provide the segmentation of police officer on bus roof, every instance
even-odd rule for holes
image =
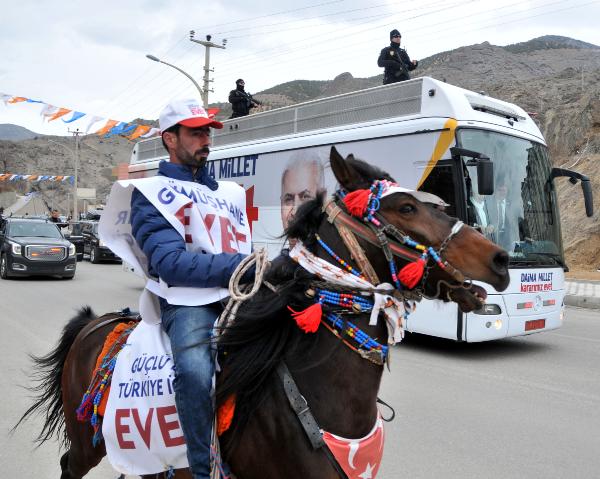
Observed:
[[[384,68],[383,84],[388,84],[408,80],[410,79],[409,71],[414,70],[418,65],[418,61],[414,60],[411,61],[405,50],[400,48],[401,36],[400,32],[396,28],[390,32],[390,46],[383,48],[380,53],[378,60],[378,66]]]
[[[236,89],[230,91],[229,100],[232,106],[233,113],[230,118],[235,118],[249,115],[250,109],[262,104],[257,100],[253,99],[252,95],[245,91],[245,83],[243,79],[238,79],[236,82]]]

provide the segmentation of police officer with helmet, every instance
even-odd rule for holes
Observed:
[[[245,83],[243,79],[238,79],[236,82],[236,89],[231,91],[229,95],[229,101],[232,106],[232,115],[230,119],[246,116],[249,114],[251,108],[254,108],[262,103],[255,99],[254,99],[250,93],[245,91]]]
[[[388,84],[408,80],[410,79],[409,71],[414,70],[418,65],[418,61],[410,59],[405,50],[400,48],[401,36],[400,32],[396,28],[390,32],[390,46],[383,48],[380,53],[378,60],[378,66],[384,68],[383,84]]]

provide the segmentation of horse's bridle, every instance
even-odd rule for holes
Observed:
[[[335,226],[358,270],[341,257],[315,232],[315,240],[336,261],[332,264],[309,251],[300,241],[290,252],[290,257],[315,276],[305,293],[308,298],[314,299],[315,303],[299,312],[288,306],[293,318],[305,333],[315,333],[321,323],[338,337],[349,336],[357,345],[353,346],[345,340],[344,343],[364,358],[378,365],[383,365],[389,357],[387,347],[365,333],[354,324],[340,316],[359,314],[370,311],[369,325],[375,325],[380,314],[383,313],[392,343],[401,340],[404,320],[414,308],[415,302],[425,297],[430,299],[439,298],[441,282],[452,288],[464,287],[465,275],[443,258],[443,254],[450,242],[460,233],[464,224],[457,220],[437,249],[417,243],[401,230],[387,221],[377,212],[382,189],[376,181],[370,191],[377,189],[378,195],[369,196],[369,209],[363,208],[368,190],[357,190],[359,201],[344,201],[345,196],[337,195],[322,206],[322,211],[326,216],[329,223]],[[381,281],[359,242],[358,238],[374,245],[384,253],[394,285]],[[437,265],[457,282],[459,286],[453,286],[441,278],[437,283],[436,296],[427,296],[424,290],[429,271]],[[397,274],[396,257],[408,263]],[[322,304],[332,308],[327,312],[323,311]],[[374,298],[367,301],[365,296]]]
[[[370,282],[378,285],[380,282],[375,271],[356,238],[356,236],[380,248],[383,252],[388,262],[397,257],[409,262],[417,261],[421,257],[419,253],[405,244],[409,236],[387,221],[378,214],[379,226],[353,216],[346,212],[344,205],[339,196],[334,196],[323,206],[322,210],[327,216],[329,222],[335,226],[349,251],[351,255]],[[456,282],[462,285],[466,279],[464,274],[442,257],[449,243],[460,233],[464,225],[463,221],[457,220],[446,238],[441,243],[437,253],[442,260],[443,268]],[[424,285],[429,272],[435,266],[428,261],[425,272],[419,286],[411,290],[404,289],[400,292],[394,292],[406,299],[420,299],[423,295]]]

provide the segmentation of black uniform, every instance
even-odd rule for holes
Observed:
[[[410,79],[409,71],[414,70],[419,63],[413,64],[405,50],[400,48],[399,44],[391,41],[391,45],[381,50],[377,63],[379,67],[383,67],[384,71],[383,84],[393,83],[408,80]]]
[[[229,118],[235,118],[245,116],[249,114],[250,109],[261,103],[253,99],[251,94],[245,91],[242,87],[238,86],[235,90],[230,91],[229,98],[229,102],[231,103],[233,112],[232,116]]]

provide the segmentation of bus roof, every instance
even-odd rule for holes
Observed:
[[[345,129],[349,127],[382,125],[402,121],[430,118],[453,118],[460,122],[489,125],[511,130],[517,135],[537,138],[541,142],[545,142],[538,127],[524,110],[513,104],[427,77],[416,79],[323,98],[225,121],[223,130],[213,130],[213,150],[228,149],[253,144]],[[168,157],[159,137],[141,141],[134,147],[131,165]]]

